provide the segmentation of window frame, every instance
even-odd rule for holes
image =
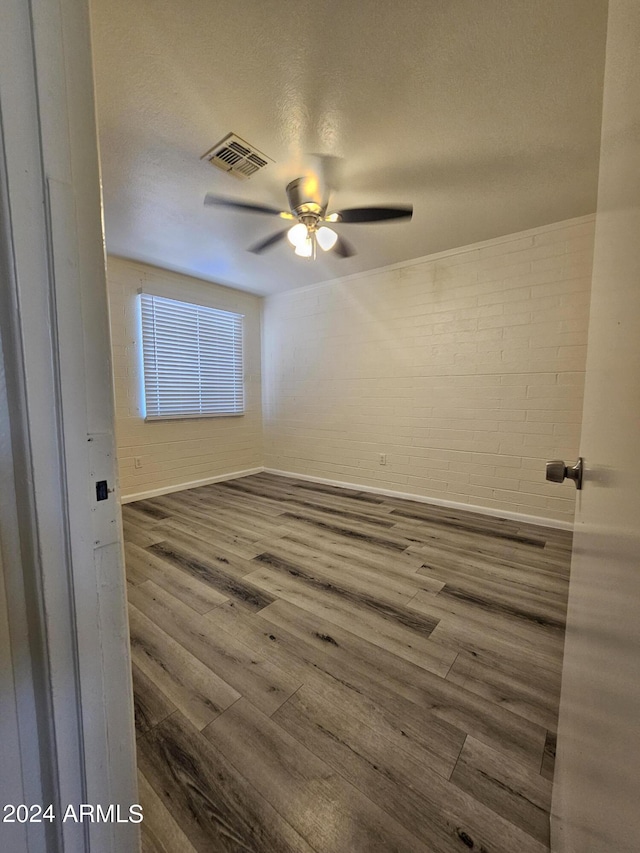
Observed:
[[[137,299],[138,319],[140,343],[138,348],[140,372],[140,389],[144,423],[152,423],[175,420],[191,420],[215,418],[242,417],[246,414],[245,361],[245,314],[243,313],[192,299],[178,298],[142,288],[138,292]],[[240,345],[239,350],[241,386],[241,411],[202,412],[177,412],[158,414],[148,414],[149,409],[147,391],[147,371],[145,359],[145,331],[143,301],[145,297],[151,299],[156,299],[191,306],[196,309],[200,309],[229,315],[239,321],[240,333]]]

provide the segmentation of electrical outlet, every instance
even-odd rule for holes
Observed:
[[[137,468],[141,468],[142,466],[142,461],[141,457],[134,457],[134,467]]]
[[[383,466],[387,464],[387,455],[386,453],[382,453],[380,454],[379,455],[379,464]]]

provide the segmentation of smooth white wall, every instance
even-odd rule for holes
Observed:
[[[265,464],[267,468],[569,522],[573,520],[575,492],[572,484],[555,485],[544,482],[544,462],[552,457],[573,460],[577,456],[581,419],[594,223],[591,216],[432,256],[408,264],[267,297],[264,310]],[[380,453],[387,454],[387,465],[379,465]]]
[[[565,649],[552,820],[552,849],[564,853],[634,853],[640,849],[640,448],[640,65],[637,58],[640,41],[640,4],[635,0],[611,0],[609,10],[598,204],[581,454],[585,457],[586,475],[577,510]]]
[[[261,466],[263,457],[261,395],[261,297],[109,255],[107,266],[116,402],[116,433],[121,494],[124,500],[151,492],[170,491]],[[221,417],[145,422],[143,418],[138,302],[137,295],[141,287],[165,297],[185,300],[244,314],[245,415],[237,417]],[[140,458],[141,468],[135,468],[134,458]]]

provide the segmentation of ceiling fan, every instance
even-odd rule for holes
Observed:
[[[270,206],[234,200],[210,194],[205,195],[205,205],[232,208],[249,212],[275,215],[286,220],[297,220],[296,224],[289,228],[279,231],[251,246],[248,251],[259,254],[274,246],[286,237],[294,248],[296,255],[312,260],[316,258],[318,245],[323,251],[334,250],[339,257],[345,258],[356,254],[352,246],[325,223],[337,224],[342,223],[349,224],[378,222],[399,219],[411,219],[413,210],[412,204],[386,207],[365,207],[353,208],[327,213],[328,202],[323,203],[319,195],[319,187],[317,179],[300,177],[287,184],[286,191],[290,212],[282,211]]]

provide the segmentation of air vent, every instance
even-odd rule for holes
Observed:
[[[203,155],[202,159],[206,159],[213,165],[241,180],[246,180],[273,161],[244,140],[234,134],[230,133],[210,150]]]

